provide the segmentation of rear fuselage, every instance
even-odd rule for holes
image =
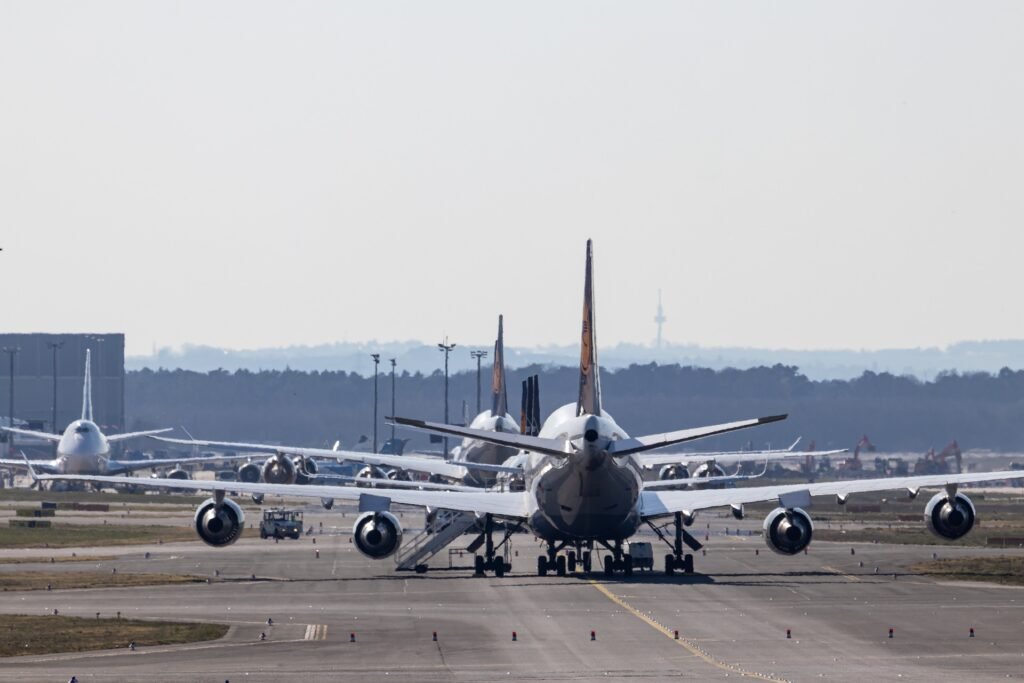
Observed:
[[[641,472],[631,457],[614,458],[607,451],[608,443],[629,437],[609,414],[575,416],[575,405],[571,404],[558,409],[546,420],[540,432],[541,437],[568,440],[572,452],[563,458],[532,453],[528,459],[526,480],[537,507],[528,520],[531,529],[541,538],[548,541],[603,540],[621,540],[633,535],[639,527],[641,520],[637,504],[642,480]]]
[[[519,452],[514,448],[485,442],[475,439],[465,438],[454,454],[453,460],[492,465],[501,465]],[[510,414],[493,416],[491,409],[476,415],[470,426],[474,429],[496,432],[519,433],[519,426]],[[465,484],[473,486],[489,487],[495,485],[496,473],[470,470],[464,478]]]

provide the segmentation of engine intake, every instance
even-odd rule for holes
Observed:
[[[763,527],[765,541],[770,549],[780,554],[787,555],[795,555],[802,551],[809,546],[813,533],[813,526],[810,516],[801,508],[788,509],[779,506],[766,517]]]
[[[658,478],[663,481],[667,480],[682,479],[686,479],[690,477],[690,473],[686,467],[680,464],[676,464],[674,465],[667,465],[661,468],[659,472]]]
[[[239,481],[247,483],[259,483],[261,478],[261,468],[256,463],[246,463],[239,468],[237,476]]]
[[[301,485],[307,485],[311,483],[318,473],[318,468],[316,463],[313,459],[300,457],[295,457],[292,462],[296,470],[296,476],[295,483]]]
[[[402,529],[398,519],[389,512],[366,512],[357,519],[353,528],[353,539],[357,549],[364,555],[372,559],[383,559],[395,553],[400,546],[402,538]]]
[[[180,468],[176,468],[168,473],[166,477],[170,479],[183,480],[188,480],[191,478],[188,471]]]
[[[924,513],[924,517],[928,530],[937,537],[949,540],[956,540],[967,534],[973,527],[976,520],[976,512],[972,501],[962,493],[956,493],[951,501],[946,492],[941,492],[932,497],[926,506]]]
[[[695,478],[720,477],[726,476],[726,473],[722,466],[716,463],[704,463],[695,470],[692,476]]]
[[[234,543],[241,536],[244,526],[244,514],[242,510],[234,501],[225,498],[219,508],[214,498],[210,498],[198,506],[194,520],[196,531],[201,540],[214,547],[222,547]]]
[[[295,484],[297,473],[297,469],[294,462],[286,456],[275,455],[268,458],[264,464],[262,471],[262,478],[264,482],[274,484]]]

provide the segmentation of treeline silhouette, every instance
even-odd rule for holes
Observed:
[[[785,422],[714,438],[690,445],[701,450],[788,445],[797,435],[817,442],[818,449],[853,446],[864,433],[883,451],[923,451],[956,438],[962,447],[1009,451],[1024,451],[1024,371],[1001,370],[998,374],[945,372],[929,382],[892,374],[867,372],[853,380],[812,381],[795,367],[782,365],[739,370],[722,370],[650,364],[601,373],[605,408],[627,432],[637,435],[782,413],[791,415]],[[354,446],[360,435],[372,435],[374,379],[347,372],[249,371],[197,373],[188,370],[142,370],[126,375],[126,399],[129,429],[184,425],[197,438],[271,442],[318,446],[341,440],[344,447]],[[578,384],[576,368],[535,366],[509,371],[508,392],[510,411],[518,419],[521,381],[531,374],[539,374],[542,417],[561,405],[575,401]],[[440,371],[428,375],[403,373],[395,377],[397,415],[442,421],[444,378]],[[469,418],[476,414],[476,372],[450,375],[449,398],[451,422],[462,422],[464,401]],[[380,443],[391,433],[383,418],[391,412],[391,375],[382,372],[378,378]],[[432,449],[425,434],[400,430],[397,435],[412,439],[408,448]],[[482,377],[483,408],[490,407],[490,369]]]

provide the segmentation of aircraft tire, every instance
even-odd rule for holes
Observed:
[[[605,555],[604,560],[603,567],[605,576],[612,576],[614,572],[614,561],[611,555]]]
[[[675,559],[673,555],[667,554],[665,557],[665,564],[664,564],[666,576],[671,576],[674,574],[675,564]]]
[[[547,575],[547,558],[542,555],[538,557],[537,566],[538,564],[537,575],[543,577]]]
[[[625,576],[632,576],[633,570],[633,566],[632,559],[631,555],[627,554],[623,554],[623,572]]]
[[[591,572],[592,567],[591,554],[589,551],[584,551],[582,555],[582,564],[583,572],[587,573]]]
[[[694,573],[693,562],[693,554],[685,554],[683,562],[683,569],[684,573],[690,574]]]
[[[480,555],[474,555],[474,566],[475,574],[480,575],[484,574],[485,564],[484,558]]]
[[[556,559],[556,574],[559,576],[566,576],[566,559],[564,555],[559,555]]]

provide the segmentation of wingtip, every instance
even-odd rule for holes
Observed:
[[[38,482],[39,478],[34,469],[30,461],[24,451],[20,451],[21,454],[26,464],[27,469],[31,478],[34,482]]]
[[[759,418],[758,421],[759,424],[765,424],[784,420],[788,418],[788,414],[781,414]]]

